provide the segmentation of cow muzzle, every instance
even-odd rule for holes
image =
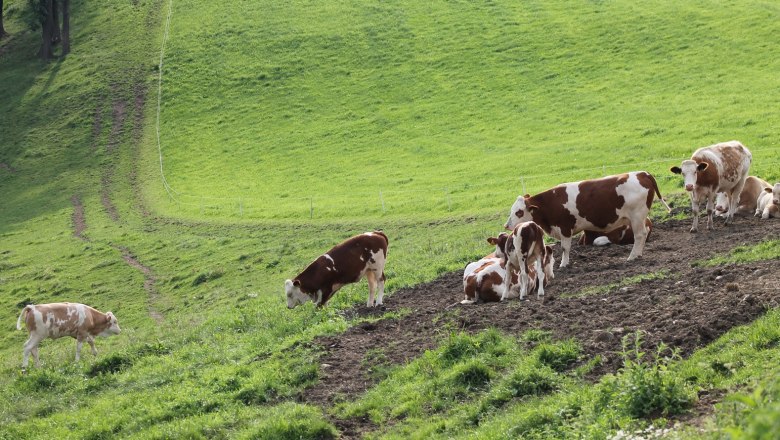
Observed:
[[[690,192],[693,191],[694,187],[694,185],[692,184],[686,184],[685,187],[686,191]]]

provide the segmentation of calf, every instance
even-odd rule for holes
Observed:
[[[776,183],[773,187],[767,188],[757,197],[755,216],[761,216],[762,219],[775,218],[780,218],[780,183]]]
[[[732,223],[737,206],[739,196],[744,186],[752,160],[752,153],[738,141],[732,141],[701,148],[694,152],[690,160],[683,161],[680,167],[675,166],[670,169],[674,174],[681,174],[684,178],[685,189],[689,192],[694,219],[690,232],[698,232],[699,212],[701,202],[706,199],[706,206],[708,218],[707,229],[712,230],[712,217],[714,209],[714,200],[717,194],[721,192],[725,194],[727,210],[725,216],[727,225]]]
[[[572,237],[583,230],[608,232],[625,225],[632,227],[634,244],[628,259],[632,260],[641,256],[647,235],[644,225],[656,194],[669,211],[668,206],[661,196],[654,177],[645,171],[638,171],[591,180],[562,184],[533,196],[527,195],[518,197],[511,209],[508,221],[504,226],[510,230],[522,222],[532,221],[536,223],[549,235],[561,241],[563,252],[560,267],[568,266]]]
[[[634,235],[630,225],[625,225],[606,233],[585,230],[578,241],[578,245],[589,245],[604,246],[610,244],[615,244],[622,245],[634,243]],[[645,226],[647,233],[647,238],[648,240],[653,227],[651,221],[648,217],[645,221]]]
[[[34,358],[35,366],[39,367],[38,344],[46,338],[56,339],[65,336],[70,336],[77,340],[75,361],[80,361],[80,353],[84,340],[91,346],[93,355],[98,355],[94,343],[94,336],[109,336],[119,334],[120,330],[117,319],[111,312],[103,313],[87,305],[76,303],[53,303],[51,304],[28,305],[23,309],[17,321],[17,330],[21,330],[23,320],[29,333],[29,337],[24,345],[23,370],[27,369],[30,352]]]
[[[537,288],[537,297],[544,297],[545,273],[542,266],[545,257],[546,249],[543,239],[545,233],[540,226],[533,222],[526,222],[517,225],[509,235],[501,234],[495,239],[496,253],[506,265],[506,270],[504,277],[502,300],[510,298],[512,284],[510,275],[515,271],[519,272],[519,291],[520,300],[524,299],[529,287],[529,273],[531,266],[536,273],[538,278]]]
[[[285,289],[288,309],[292,309],[305,302],[311,300],[319,307],[323,306],[342,286],[360,281],[364,276],[367,278],[369,287],[368,307],[381,305],[383,300],[385,280],[384,269],[387,255],[388,239],[382,231],[373,231],[352,237],[337,245],[327,252],[319,257],[293,279],[285,280]],[[376,303],[373,297],[378,289]]]
[[[505,263],[493,253],[478,261],[469,264],[464,271],[463,283],[465,298],[460,304],[469,304],[483,302],[498,302],[504,294],[504,279],[506,272]],[[544,288],[554,276],[553,272],[554,256],[551,246],[545,246],[545,256],[543,266],[543,270],[545,274],[544,283]],[[529,268],[528,290],[533,292],[538,289],[536,272],[533,268]],[[513,286],[517,285],[519,273],[515,270],[512,274],[511,282]],[[492,238],[488,240],[494,245],[496,239]],[[510,293],[509,298],[513,297]]]
[[[737,208],[734,215],[750,215],[756,211],[758,198],[763,194],[765,188],[773,188],[769,183],[755,176],[747,176],[744,186],[739,195],[739,199]],[[715,211],[715,215],[721,216],[725,216],[728,210],[728,199],[725,193],[717,193]]]

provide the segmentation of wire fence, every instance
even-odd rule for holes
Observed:
[[[171,203],[179,210],[204,215],[231,216],[270,219],[302,219],[368,216],[384,216],[390,214],[418,214],[422,212],[439,212],[468,213],[475,209],[483,211],[488,207],[509,207],[517,195],[542,191],[559,183],[591,179],[629,171],[645,170],[653,174],[663,191],[682,187],[682,178],[670,173],[668,167],[679,163],[691,156],[668,157],[642,162],[605,163],[600,166],[560,170],[548,173],[520,174],[515,181],[497,183],[488,179],[477,182],[457,182],[439,187],[395,188],[380,187],[362,191],[348,190],[338,193],[315,193],[293,197],[278,195],[220,197],[180,193],[169,184],[165,174],[160,129],[164,59],[166,43],[168,39],[173,9],[173,0],[169,0],[167,15],[160,53],[156,118],[156,139],[158,151],[161,181]],[[750,172],[761,177],[780,179],[780,161],[755,163],[756,155],[780,159],[780,149],[776,148],[752,149],[755,160]],[[452,160],[466,160],[461,157]]]

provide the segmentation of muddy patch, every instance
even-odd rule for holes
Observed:
[[[463,306],[462,271],[446,274],[431,282],[397,291],[385,300],[387,310],[411,310],[405,317],[356,326],[339,336],[320,338],[314,342],[323,348],[320,382],[304,392],[303,401],[329,408],[335,401],[355,399],[372,386],[370,353],[380,351],[388,364],[403,364],[436,346],[443,335],[458,329],[474,332],[493,327],[517,336],[532,328],[550,331],[557,338],[574,338],[579,341],[587,358],[601,357],[602,362],[590,374],[589,379],[596,380],[604,374],[617,371],[623,363],[620,356],[622,336],[638,331],[643,331],[646,351],[651,354],[662,341],[685,356],[709,343],[733,327],[751,322],[780,301],[777,285],[776,261],[724,265],[716,267],[700,267],[694,263],[727,253],[736,246],[754,244],[778,237],[780,222],[750,218],[738,218],[735,225],[726,228],[719,220],[714,231],[689,234],[690,220],[659,223],[645,249],[643,258],[634,262],[626,262],[631,246],[573,246],[570,267],[556,270],[555,278],[546,290],[546,298]],[[358,437],[372,428],[367,420],[333,420],[345,438]],[[360,307],[346,312],[358,316],[380,314],[376,310]],[[556,259],[560,262],[560,248],[556,245]]]

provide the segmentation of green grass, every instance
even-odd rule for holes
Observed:
[[[501,230],[508,208],[524,185],[530,193],[560,182],[646,168],[657,175],[665,194],[680,187],[666,169],[704,144],[737,138],[754,150],[754,174],[780,181],[777,124],[778,49],[772,43],[780,25],[775,2],[174,2],[162,78],[160,137],[169,196],[161,180],[156,134],[156,83],[168,2],[72,2],[72,54],[46,65],[34,58],[40,35],[24,30],[23,0],[6,0],[5,25],[12,36],[0,41],[0,438],[333,438],[335,414],[297,402],[304,389],[319,380],[318,353],[308,343],[319,335],[336,335],[357,322],[339,312],[365,300],[366,284],[343,288],[327,308],[286,310],[280,286],[321,252],[349,235],[381,227],[390,236],[388,291],[427,281],[490,252],[485,238]],[[382,366],[375,373],[381,384],[344,408],[373,415],[381,425],[377,436],[544,436],[589,432],[595,437],[643,423],[623,413],[578,410],[595,399],[599,388],[579,381],[593,359],[572,366],[577,341],[551,341],[545,334],[528,334],[520,343],[504,335],[459,336],[404,367]],[[20,376],[22,333],[14,329],[21,306],[26,302],[80,301],[117,314],[123,333],[97,342],[99,356],[74,365],[73,340],[45,341],[40,348],[43,367]],[[696,372],[697,387],[767,387],[758,365],[777,363],[770,328],[719,361],[743,381]],[[408,369],[433,365],[414,391],[391,384]],[[73,196],[83,202],[88,242],[73,236]],[[152,271],[154,291],[148,293],[142,272],[124,262],[123,247]],[[391,420],[384,413],[388,396],[402,396],[407,419]],[[434,359],[457,342],[481,344],[447,360]],[[739,412],[735,429],[749,430],[751,413]],[[101,201],[104,190],[118,211],[113,221]],[[776,258],[771,241],[757,258]]]

